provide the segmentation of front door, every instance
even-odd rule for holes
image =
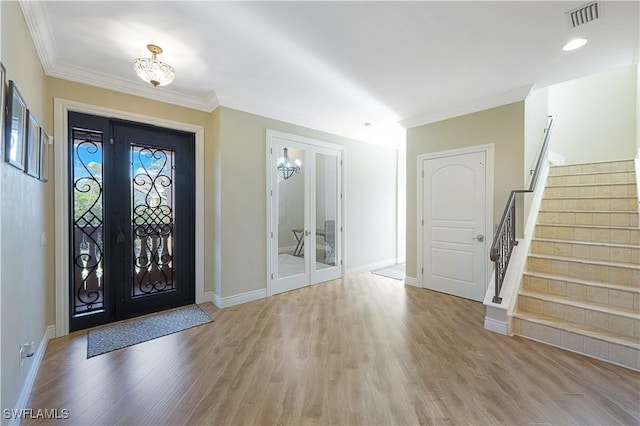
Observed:
[[[341,147],[286,134],[270,132],[268,140],[269,152],[269,175],[270,247],[270,293],[275,294],[342,277],[342,192],[341,187],[342,165],[342,151]]]
[[[193,303],[195,290],[194,257],[195,213],[194,134],[77,113],[69,113],[69,136],[71,169],[69,186],[72,216],[70,220],[70,331],[183,305]]]
[[[450,155],[422,160],[423,182],[422,188],[423,238],[423,287],[442,292],[479,301],[483,300],[486,288],[486,271],[488,256],[486,236],[486,151],[455,155]]]

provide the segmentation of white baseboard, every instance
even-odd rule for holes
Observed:
[[[420,288],[422,288],[418,279],[418,278],[406,276],[404,280],[405,284],[408,285]]]
[[[359,272],[372,270],[389,266],[396,264],[396,258],[393,258],[382,261],[354,267],[348,268],[346,272]]]
[[[504,322],[496,320],[492,318],[485,317],[484,322],[484,329],[500,334],[506,335],[510,335],[509,330],[508,324]]]
[[[219,308],[223,308],[237,305],[257,300],[263,299],[267,297],[266,289],[262,289],[253,291],[225,297],[221,297],[216,294],[213,294],[213,302],[215,306]]]
[[[43,336],[33,357],[29,358],[24,361],[24,365],[28,366],[29,370],[22,388],[17,403],[16,401],[15,412],[19,412],[26,409],[29,398],[48,344],[48,339],[55,337],[56,331],[55,325],[51,325],[46,328]],[[8,425],[19,425],[21,421],[21,418],[13,418],[9,420]]]
[[[213,292],[205,292],[203,296],[203,300],[200,302],[198,303],[204,303],[211,302],[213,303],[215,299],[215,293]]]

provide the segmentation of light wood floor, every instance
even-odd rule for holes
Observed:
[[[401,281],[361,272],[336,281],[217,311],[210,303],[202,306],[216,321],[202,326],[86,360],[86,331],[50,341],[28,408],[69,409],[70,419],[65,422],[77,424],[228,425],[322,424],[347,425],[489,424],[640,424],[640,373],[522,339],[503,336],[483,330],[484,308],[479,303],[403,285]],[[26,421],[22,424],[53,423],[49,421]]]

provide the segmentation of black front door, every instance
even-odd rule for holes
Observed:
[[[191,303],[195,300],[195,151],[193,134],[134,123],[69,112],[70,180],[70,331],[76,330]]]

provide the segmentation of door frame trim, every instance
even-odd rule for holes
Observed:
[[[486,162],[485,175],[486,183],[485,190],[485,224],[486,234],[490,233],[493,239],[493,214],[494,180],[494,143],[461,148],[417,155],[417,213],[416,228],[422,231],[418,234],[416,256],[416,266],[417,284],[424,289],[424,273],[422,272],[424,267],[423,250],[424,228],[421,222],[423,219],[423,203],[424,183],[422,162],[426,160],[463,155],[481,152],[485,153]],[[492,263],[487,252],[486,260],[487,264],[484,285],[485,293],[492,273]],[[484,241],[489,241],[489,237]]]
[[[55,266],[55,323],[56,337],[67,335],[69,331],[69,299],[68,295],[69,275],[69,240],[68,207],[69,195],[67,190],[69,174],[68,149],[68,115],[70,111],[117,119],[125,120],[193,133],[195,137],[195,275],[195,303],[205,303],[204,284],[204,269],[205,265],[204,252],[204,127],[182,122],[175,121],[58,98],[54,98],[54,135],[56,143],[54,143],[54,190]]]
[[[345,276],[346,268],[346,228],[345,224],[346,210],[346,196],[345,192],[346,184],[346,151],[345,146],[299,135],[288,133],[267,128],[266,131],[266,203],[266,244],[267,252],[266,297],[272,297],[272,283],[271,274],[275,272],[272,269],[272,244],[271,237],[272,215],[271,182],[272,176],[270,172],[272,156],[271,150],[273,146],[273,138],[277,138],[288,139],[295,142],[308,145],[340,151],[342,163],[340,166],[341,174],[340,190],[342,195],[340,218],[342,226],[342,230],[339,235],[341,248],[340,259],[341,263],[340,268],[341,277]]]

